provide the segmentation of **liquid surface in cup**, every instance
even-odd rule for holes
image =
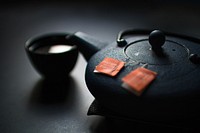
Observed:
[[[61,53],[66,52],[71,50],[76,46],[72,46],[63,44],[57,44],[55,45],[43,46],[38,48],[34,50],[34,52],[43,54],[50,53]]]

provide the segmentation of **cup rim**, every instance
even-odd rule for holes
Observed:
[[[70,52],[68,51],[57,53],[39,53],[35,52],[32,50],[30,50],[30,47],[34,45],[36,43],[46,39],[55,39],[57,37],[64,37],[62,38],[67,40],[66,38],[72,34],[68,33],[64,33],[60,32],[62,33],[50,33],[37,35],[30,38],[26,41],[24,46],[27,52],[29,52],[33,54],[42,55],[56,55],[65,53]],[[77,49],[77,46],[72,44],[72,46],[75,46],[69,51],[76,49]]]

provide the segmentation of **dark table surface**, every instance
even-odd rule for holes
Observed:
[[[109,2],[97,1],[93,2],[87,1],[83,2],[75,1],[68,2],[66,1],[31,1],[27,2],[23,1],[8,1],[0,4],[0,93],[0,132],[3,133],[91,133],[114,132],[125,132],[129,131],[133,132],[154,131],[169,131],[165,128],[159,129],[155,126],[142,126],[142,125],[119,121],[111,122],[100,116],[87,116],[88,109],[94,98],[87,89],[84,79],[84,71],[87,63],[80,54],[76,66],[71,73],[69,78],[69,82],[64,83],[64,85],[48,85],[34,69],[31,65],[25,52],[24,47],[25,41],[31,37],[48,33],[61,32],[68,32],[72,33],[76,31],[80,31],[85,32],[94,36],[98,39],[109,43],[115,40],[117,34],[120,30],[132,28],[139,28],[160,29],[172,32],[180,33],[200,38],[200,12],[199,3],[195,1],[188,2],[174,1],[163,2],[158,0],[146,1],[145,0],[138,2],[137,1],[131,2],[127,1],[119,2]]]

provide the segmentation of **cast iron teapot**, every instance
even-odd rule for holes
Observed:
[[[70,42],[78,46],[79,50],[88,62],[85,77],[86,83],[89,90],[98,102],[108,109],[119,114],[122,114],[127,117],[141,120],[161,122],[166,121],[174,122],[186,120],[190,122],[199,119],[200,109],[200,58],[198,54],[200,54],[200,40],[189,36],[164,32],[157,30],[125,30],[127,31],[120,32],[116,41],[109,45],[105,43],[101,42],[86,34],[81,32],[77,32],[74,34],[66,37]],[[143,66],[148,69],[157,73],[157,77],[145,90],[140,96],[135,95],[122,87],[122,78],[133,70]],[[105,57],[113,58],[125,62],[125,66],[117,75],[113,77],[103,74],[97,74],[93,72],[95,68]]]

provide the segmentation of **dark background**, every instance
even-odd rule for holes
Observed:
[[[141,125],[141,124],[117,121],[111,122],[102,117],[96,116],[87,116],[87,111],[94,98],[87,89],[84,80],[84,70],[87,63],[80,54],[76,67],[70,75],[69,81],[61,84],[46,83],[34,69],[31,65],[26,55],[24,48],[25,41],[31,37],[48,33],[61,32],[68,32],[72,33],[78,31],[85,32],[94,36],[98,39],[109,43],[114,41],[118,32],[125,29],[136,28],[160,29],[166,31],[184,34],[200,38],[200,3],[194,0],[192,1],[172,0],[168,1],[158,0],[127,1],[129,0],[117,1],[66,1],[62,0],[54,1],[36,0],[38,1],[1,1],[0,8],[0,98],[0,132],[5,133],[56,133],[91,133],[114,132],[143,132],[147,131],[170,132],[179,130],[190,131],[180,128],[173,129],[168,127],[159,128],[156,126],[151,126],[147,124]]]

